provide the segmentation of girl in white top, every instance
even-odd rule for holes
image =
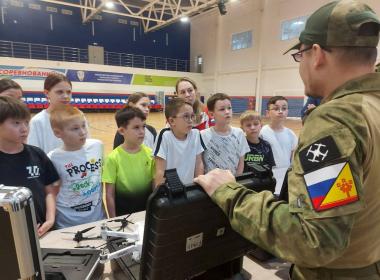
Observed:
[[[72,84],[65,75],[58,73],[52,73],[45,79],[44,86],[44,93],[46,96],[50,106],[37,114],[30,120],[30,130],[27,142],[28,144],[36,146],[42,149],[46,153],[47,153],[63,145],[63,141],[55,136],[51,127],[49,113],[61,104],[69,104],[72,96]]]

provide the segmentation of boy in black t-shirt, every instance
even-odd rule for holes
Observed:
[[[255,164],[271,170],[275,163],[271,147],[269,143],[261,138],[259,138],[259,134],[262,126],[261,123],[261,118],[258,112],[252,110],[248,110],[241,114],[240,119],[240,124],[242,128],[246,135],[247,141],[250,148],[250,152],[246,153],[244,159],[244,172],[248,172],[251,171],[248,165]],[[260,260],[261,261],[266,261],[274,257],[273,255],[258,247],[257,248],[249,252],[248,255]]]
[[[32,192],[36,215],[38,236],[42,236],[54,225],[56,205],[56,196],[59,189],[58,186],[59,177],[52,163],[42,150],[34,146],[24,144],[28,136],[29,128],[30,113],[25,104],[15,98],[4,96],[0,96],[0,184],[11,186],[21,186],[29,188]]]
[[[246,153],[244,160],[244,172],[249,172],[249,165],[253,163],[271,170],[274,165],[275,167],[275,163],[271,147],[269,143],[261,138],[259,138],[259,134],[262,126],[261,123],[261,119],[260,115],[256,112],[252,110],[248,110],[241,114],[240,119],[241,128],[242,128],[246,135],[247,141],[250,148],[250,152]]]

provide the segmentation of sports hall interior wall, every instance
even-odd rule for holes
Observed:
[[[57,71],[66,74],[72,82],[73,86],[73,94],[72,103],[82,109],[86,109],[93,110],[97,109],[104,110],[113,110],[121,108],[126,102],[129,95],[134,92],[141,91],[147,93],[152,101],[152,105],[163,105],[163,97],[167,103],[167,100],[174,95],[176,81],[180,77],[186,76],[196,81],[202,88],[202,83],[201,74],[195,73],[157,70],[114,66],[80,63],[50,61],[0,57],[0,78],[9,78],[13,79],[21,85],[24,91],[24,100],[31,109],[41,109],[47,107],[47,101],[43,93],[43,85],[45,77],[52,71]],[[77,77],[79,72],[83,77]]]
[[[226,4],[227,14],[222,17],[216,9],[197,16],[191,19],[191,27],[190,68],[193,72],[197,67],[196,62],[198,55],[203,57],[203,86],[202,90],[206,93],[219,92],[225,92],[233,96],[251,96],[255,101],[255,109],[264,113],[268,98],[275,95],[282,95],[289,98],[289,116],[299,116],[299,107],[304,101],[304,87],[298,72],[298,65],[289,54],[283,56],[284,52],[297,42],[297,38],[286,40],[281,40],[281,25],[285,21],[308,15],[321,6],[332,0],[316,0],[312,1],[298,0],[240,0]],[[231,44],[232,34],[241,33],[239,32],[252,31],[252,47],[238,50],[231,50]],[[380,0],[360,0],[370,6],[380,15]]]
[[[0,15],[0,40],[52,45],[87,49],[88,45],[104,46],[105,51],[128,53],[149,56],[164,57],[176,59],[188,60],[190,51],[190,24],[175,23],[159,30],[145,34],[140,21],[112,14],[102,13],[96,15],[94,20],[86,24],[82,24],[80,9],[33,0],[0,0],[0,7],[2,11]]]
[[[151,100],[153,109],[162,110],[164,106],[174,95],[175,83],[178,78],[184,76],[189,77],[196,82],[200,90],[201,101],[205,101],[205,97],[209,96],[208,92],[204,91],[204,84],[203,75],[199,73],[179,72],[103,65],[82,63],[50,61],[0,57],[0,78],[9,78],[13,79],[21,85],[24,91],[24,99],[29,108],[35,110],[39,110],[47,107],[48,103],[43,92],[43,80],[50,71],[57,71],[66,74],[71,80],[73,84],[73,94],[72,103],[76,106],[84,110],[91,111],[95,110],[99,111],[115,110],[121,108],[126,102],[129,95],[134,92],[142,91],[148,94]],[[230,94],[234,113],[241,113],[248,109],[254,109],[256,99],[252,96],[239,96]],[[289,117],[298,117],[303,104],[303,98],[288,96],[289,104]],[[262,96],[263,114],[265,113],[265,107],[270,96]],[[85,76],[90,76],[89,79],[80,80],[77,76],[79,71]],[[125,76],[129,76],[131,80],[124,80]]]

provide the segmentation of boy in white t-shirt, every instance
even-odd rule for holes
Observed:
[[[93,139],[87,139],[87,125],[83,113],[78,109],[69,105],[60,105],[50,112],[50,118],[51,126],[56,136],[63,140],[63,146],[52,150],[48,155],[56,168],[61,179],[61,186],[57,198],[56,224],[57,228],[63,228],[100,220],[105,218],[105,214],[102,202],[102,191],[101,174],[103,158],[103,145],[101,141]]]
[[[284,124],[288,115],[288,103],[286,98],[282,96],[274,96],[269,99],[266,113],[270,120],[269,125],[263,126],[260,135],[263,139],[270,143],[275,161],[275,167],[273,167],[273,172],[277,182],[276,187],[275,194],[279,194],[287,170],[291,164],[293,153],[297,145],[298,139],[294,132],[290,129],[284,126]]]
[[[244,132],[239,128],[233,127],[231,126],[232,114],[231,98],[226,94],[222,93],[216,93],[209,98],[207,102],[207,107],[210,114],[215,119],[215,126],[202,131],[201,134],[203,140],[206,147],[206,150],[203,155],[205,170],[207,172],[216,168],[225,169],[229,170],[235,175],[240,175],[243,173],[244,165],[244,157],[246,153],[250,151]]]
[[[154,154],[156,162],[156,170],[155,185],[157,186],[164,183],[164,170],[176,168],[180,179],[183,184],[189,184],[193,182],[193,178],[204,173],[204,169],[202,159],[202,154],[205,149],[200,135],[199,130],[193,128],[195,117],[192,106],[184,100],[180,98],[173,98],[165,107],[165,115],[170,128],[166,128],[161,131],[155,142]]]

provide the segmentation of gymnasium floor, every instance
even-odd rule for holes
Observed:
[[[91,137],[103,141],[105,148],[105,155],[108,155],[112,151],[114,135],[117,127],[114,118],[114,113],[86,113],[86,117],[89,122]],[[252,276],[251,280],[265,280],[288,279],[288,274],[289,264],[281,260],[276,259],[266,262],[253,261],[245,256],[244,261],[244,267]],[[158,133],[165,125],[165,118],[163,112],[151,112],[148,118],[147,123],[155,127]],[[302,126],[300,120],[288,119],[285,125],[293,130],[298,135]],[[233,121],[233,126],[239,127],[239,116],[234,114]],[[267,124],[268,120],[263,118],[263,124]]]

